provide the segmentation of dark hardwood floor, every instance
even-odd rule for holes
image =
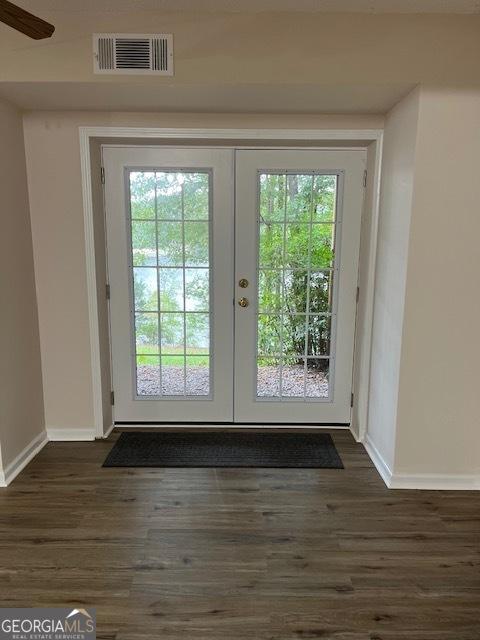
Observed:
[[[333,435],[346,470],[244,469],[104,469],[100,467],[116,436],[107,441],[91,443],[50,443],[7,489],[0,490],[0,606],[96,606],[99,638],[122,640],[291,640],[295,639],[372,640],[480,640],[480,494],[473,492],[388,491],[361,446],[355,443],[348,432],[334,431]]]

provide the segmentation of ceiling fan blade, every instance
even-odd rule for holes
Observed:
[[[25,10],[6,0],[0,0],[0,21],[28,36],[37,40],[51,37],[56,28],[53,25],[37,17]]]

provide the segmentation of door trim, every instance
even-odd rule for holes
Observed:
[[[79,130],[85,249],[91,366],[92,401],[94,422],[91,435],[97,438],[105,438],[104,427],[103,395],[101,381],[100,338],[98,319],[98,309],[93,205],[90,143],[95,139],[122,138],[127,139],[140,138],[161,140],[188,139],[204,140],[208,145],[208,140],[241,140],[308,141],[312,146],[321,147],[322,142],[351,142],[354,147],[366,148],[371,142],[376,144],[374,173],[372,182],[373,188],[370,240],[371,250],[364,289],[365,301],[365,323],[367,330],[363,336],[357,336],[357,345],[361,341],[364,353],[368,354],[362,364],[362,374],[357,382],[356,397],[361,409],[357,431],[353,436],[359,441],[363,441],[367,430],[368,414],[368,399],[370,376],[370,361],[378,228],[381,163],[383,140],[383,129],[240,129],[184,128],[81,126]]]

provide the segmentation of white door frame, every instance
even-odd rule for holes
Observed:
[[[379,129],[313,129],[236,129],[127,127],[79,127],[86,265],[88,308],[90,339],[93,408],[94,414],[94,437],[104,438],[100,353],[100,344],[94,238],[94,214],[92,188],[90,145],[91,140],[97,138],[172,140],[206,140],[228,140],[259,140],[258,148],[265,148],[265,141],[285,142],[292,141],[308,141],[312,147],[321,148],[322,143],[328,143],[327,148],[331,149],[336,141],[343,144],[350,143],[352,148],[366,147],[371,143],[376,143],[375,171],[373,178],[374,195],[372,205],[370,243],[371,250],[366,281],[362,293],[365,297],[365,325],[368,329],[363,336],[357,336],[357,342],[361,341],[364,352],[370,354],[371,348],[379,206],[379,199],[383,130]],[[370,356],[364,360],[356,387],[356,400],[363,409],[359,417],[356,439],[362,442],[366,433],[368,418],[368,400],[370,376]]]

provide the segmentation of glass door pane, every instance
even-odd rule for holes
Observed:
[[[210,396],[211,391],[211,341],[210,337],[211,313],[210,303],[211,273],[211,204],[210,189],[211,175],[209,171],[136,171],[129,171],[129,200],[130,208],[129,227],[131,247],[131,279],[134,316],[135,371],[136,393],[139,397],[163,396],[184,397]]]
[[[338,176],[334,174],[302,173],[271,173],[263,172],[259,174],[257,340],[257,375],[256,394],[258,398],[282,400],[328,400],[330,393],[332,346],[332,320],[334,320],[336,231],[337,188]]]

